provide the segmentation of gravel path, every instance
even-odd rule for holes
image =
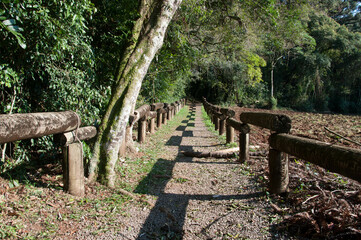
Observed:
[[[125,214],[118,219],[120,227],[116,228],[101,236],[94,237],[94,239],[187,239],[191,240],[198,239],[281,239],[278,235],[270,232],[270,223],[273,214],[266,200],[265,188],[257,183],[255,175],[247,164],[238,164],[235,159],[194,158],[182,156],[181,151],[198,150],[215,150],[222,147],[217,137],[208,131],[202,120],[201,103],[189,107],[189,113],[167,141],[161,155],[148,176],[154,176],[159,173],[158,168],[162,165],[167,165],[167,171],[161,174],[169,177],[146,193],[149,199],[154,199],[154,207],[130,206]],[[78,234],[78,239],[88,235],[83,232]],[[142,193],[140,186],[135,192]]]

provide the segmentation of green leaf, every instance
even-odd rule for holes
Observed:
[[[7,26],[11,26],[15,24],[16,24],[16,20],[14,19],[8,19],[6,20],[5,21],[4,19],[3,24]]]

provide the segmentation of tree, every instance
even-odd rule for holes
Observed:
[[[89,165],[89,179],[94,181],[98,172],[98,179],[104,184],[111,187],[114,186],[115,178],[114,168],[118,158],[119,149],[123,141],[125,140],[126,128],[130,113],[134,111],[135,105],[143,79],[156,53],[162,45],[167,28],[175,12],[181,3],[181,0],[141,0],[139,6],[139,17],[135,23],[133,28],[132,35],[129,45],[124,52],[119,65],[119,69],[108,106],[102,121],[94,148],[93,155]]]
[[[279,90],[278,95],[280,102],[283,106],[291,107],[300,110],[312,111],[314,110],[323,111],[328,110],[345,113],[349,112],[356,113],[361,112],[358,107],[361,101],[360,88],[361,81],[360,74],[361,69],[360,60],[360,56],[361,34],[349,31],[345,26],[341,25],[321,11],[310,11],[307,23],[307,33],[314,39],[315,45],[309,45],[296,46],[291,49],[287,59],[281,61],[277,66]]]
[[[245,105],[256,100],[252,97],[259,94],[248,94],[251,87],[259,89],[259,85],[262,80],[262,74],[261,67],[266,63],[259,54],[260,41],[259,34],[269,22],[274,20],[276,6],[275,1],[247,1],[221,0],[209,1],[189,0],[183,6],[180,13],[183,27],[181,31],[187,40],[190,46],[196,54],[197,58],[193,59],[191,80],[187,88],[187,94],[198,97],[208,95],[213,102],[238,102],[242,101]]]
[[[341,25],[345,25],[350,31],[357,32],[361,32],[361,1],[359,0],[327,0],[321,2],[322,7],[326,10],[327,14]]]
[[[98,93],[102,92],[94,82],[94,55],[90,44],[92,39],[87,33],[88,29],[87,25],[95,10],[90,0],[69,0],[65,1],[51,0],[18,0],[14,1],[0,1],[0,113],[18,113],[71,110],[76,111],[81,117],[83,123],[90,124],[94,121],[98,114],[100,105],[104,98]],[[9,162],[20,164],[34,156],[39,159],[39,149],[55,152],[51,135],[41,138],[13,143],[6,153],[9,158]],[[0,169],[5,169],[5,163]],[[0,165],[6,160],[2,159]]]
[[[275,76],[274,72],[279,61],[286,58],[293,47],[297,46],[313,44],[313,39],[306,33],[306,25],[304,19],[307,18],[307,8],[305,8],[304,4],[297,2],[291,3],[283,3],[278,9],[279,15],[273,25],[272,23],[263,36],[264,42],[263,44],[264,48],[264,55],[267,59],[270,70],[270,99],[272,107],[276,107],[277,102],[274,96],[275,81],[274,76]]]

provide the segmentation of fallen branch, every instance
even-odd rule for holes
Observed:
[[[233,148],[222,150],[210,152],[208,151],[196,151],[198,152],[190,151],[186,151],[180,152],[185,156],[189,157],[206,158],[210,157],[217,158],[231,158],[235,157],[235,154],[239,154],[239,147],[235,147],[237,148]],[[258,150],[260,151],[250,152],[249,151],[249,156],[252,157],[267,156],[267,152],[263,150]]]
[[[324,129],[333,134],[339,137],[340,137],[345,140],[353,143],[359,146],[361,146],[361,143],[359,143],[343,136],[331,130],[326,127],[324,127]]]
[[[235,156],[236,155],[234,154],[239,152],[239,148],[237,147],[235,148],[234,148],[222,150],[210,152],[207,151],[201,152],[186,151],[182,152],[183,155],[189,157],[208,158],[206,157],[223,158],[231,158]]]
[[[317,195],[315,195],[311,197],[310,197],[303,202],[302,201],[302,205],[306,204],[308,201],[317,197],[319,197],[318,193]]]
[[[152,208],[155,206],[153,203],[147,200],[137,196],[123,189],[120,188],[116,190],[118,191],[124,195],[126,195],[136,200],[147,204]]]
[[[276,205],[277,204],[270,203],[270,205],[274,210],[275,212],[279,214],[283,214],[284,212],[285,211]]]

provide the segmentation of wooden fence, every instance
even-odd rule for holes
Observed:
[[[242,112],[240,115],[240,121],[233,119],[234,111],[226,108],[221,108],[211,104],[204,98],[203,105],[205,110],[212,120],[215,125],[215,129],[219,130],[219,134],[224,134],[224,128],[226,128],[226,141],[229,143],[234,141],[234,129],[239,130],[239,161],[244,162],[248,160],[249,156],[249,140],[250,128],[248,124],[268,129],[270,130],[269,144],[270,148],[269,152],[270,192],[279,194],[288,191],[289,179],[289,163],[288,154],[318,165],[330,171],[338,173],[361,183],[361,150],[351,148],[336,146],[331,144],[305,138],[294,136],[289,134],[291,127],[291,119],[286,115],[261,112]]]
[[[62,146],[63,156],[62,166],[63,168],[63,174],[64,190],[73,195],[80,196],[84,196],[84,179],[83,152],[81,141],[89,140],[96,136],[97,130],[94,126],[80,127],[81,121],[78,115],[72,111],[66,111],[62,112],[50,112],[22,114],[0,114],[0,144],[26,139],[30,139],[50,135],[54,135],[54,141]],[[166,124],[166,120],[172,119],[186,103],[186,99],[182,99],[171,104],[162,103],[158,103],[150,105],[144,105],[137,109],[130,116],[128,125],[132,125],[138,121],[138,141],[141,143],[145,141],[147,122],[150,134],[155,132],[155,120],[157,120],[157,128],[161,127],[162,124]]]

